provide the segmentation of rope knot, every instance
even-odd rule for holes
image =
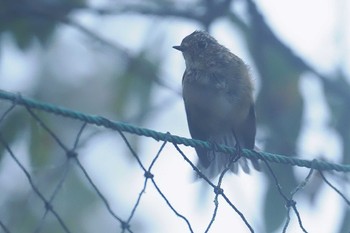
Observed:
[[[69,150],[69,152],[68,150],[66,154],[69,159],[74,158],[76,158],[78,154],[78,153],[72,150]]]
[[[224,191],[223,189],[217,186],[215,186],[214,191],[215,194],[218,195],[222,195]]]
[[[128,229],[129,229],[130,225],[126,222],[122,221],[121,223],[121,227],[123,230]]]
[[[45,202],[45,209],[49,211],[53,210],[52,209],[52,207],[51,203],[47,202]]]
[[[154,176],[151,172],[147,171],[146,171],[144,174],[145,178],[148,179],[150,178],[151,180]]]
[[[291,200],[288,200],[286,204],[287,209],[288,208],[297,206],[296,205],[296,200],[295,202],[292,198]]]

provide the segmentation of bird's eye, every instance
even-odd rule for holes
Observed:
[[[207,47],[207,43],[204,41],[199,41],[197,45],[199,47],[197,48],[204,49]]]

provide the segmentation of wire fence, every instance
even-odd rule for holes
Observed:
[[[139,206],[146,194],[147,187],[151,183],[172,212],[183,221],[189,232],[195,232],[188,216],[183,215],[164,193],[154,178],[152,170],[167,144],[172,144],[179,154],[191,167],[212,189],[214,193],[214,209],[210,220],[207,224],[205,232],[210,232],[215,221],[219,207],[219,203],[224,202],[239,216],[249,232],[256,232],[251,223],[244,214],[225,193],[222,184],[223,179],[231,164],[243,156],[249,159],[257,159],[262,161],[275,183],[276,189],[285,202],[287,219],[283,227],[283,232],[287,232],[289,226],[292,212],[296,216],[300,229],[304,232],[309,232],[297,207],[294,196],[308,184],[313,173],[318,172],[325,183],[337,193],[344,201],[346,205],[350,208],[350,201],[342,191],[334,186],[326,177],[323,171],[350,172],[350,165],[337,164],[319,160],[306,160],[265,152],[259,152],[243,149],[241,153],[232,148],[221,145],[214,145],[207,142],[180,137],[169,133],[162,133],[120,122],[110,120],[103,117],[90,115],[23,97],[19,94],[14,94],[0,90],[0,99],[12,103],[0,114],[0,130],[6,120],[16,108],[24,108],[39,126],[50,135],[60,148],[64,150],[66,155],[66,164],[73,163],[81,170],[84,176],[95,192],[109,213],[120,225],[120,232],[135,232],[132,221]],[[144,183],[127,218],[123,217],[111,207],[107,198],[99,188],[79,159],[77,149],[81,141],[81,136],[88,125],[100,126],[117,131],[135,160],[144,173]],[[66,166],[62,176],[51,195],[44,195],[36,183],[31,173],[20,161],[14,152],[2,131],[0,131],[0,144],[22,171],[27,179],[31,188],[44,205],[44,211],[41,219],[33,232],[41,232],[48,214],[51,213],[60,225],[63,232],[74,232],[57,209],[53,203],[64,183],[70,166]],[[234,155],[224,171],[220,175],[217,183],[214,183],[203,174],[191,161],[181,149],[179,145],[198,147]],[[77,120],[82,122],[80,129],[77,133],[74,144],[70,147],[64,144],[59,137],[37,113],[34,109],[44,112]],[[270,162],[308,168],[309,172],[305,178],[292,192],[287,194],[280,183],[270,164]],[[127,138],[124,132],[141,136],[153,138],[155,141],[164,141],[149,166],[146,166]],[[15,233],[0,216],[0,229],[7,233]]]

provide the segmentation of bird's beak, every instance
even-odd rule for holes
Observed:
[[[182,52],[184,51],[184,47],[180,45],[181,46],[173,46],[173,48]]]

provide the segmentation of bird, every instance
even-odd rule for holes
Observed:
[[[197,30],[184,38],[180,45],[173,46],[174,49],[181,51],[184,58],[186,67],[182,80],[182,93],[187,119],[189,130],[192,138],[209,142],[218,145],[222,144],[240,150],[241,148],[254,149],[256,133],[256,118],[253,94],[254,87],[248,66],[237,56],[221,44],[207,32]],[[196,147],[195,149],[199,159],[198,166],[201,172],[209,178],[214,178],[221,174],[228,164],[233,155],[227,153]],[[242,157],[228,168],[234,173],[238,173],[238,162],[245,173],[249,173],[250,169],[246,158]],[[254,159],[251,161],[255,169],[259,169],[258,160]]]

